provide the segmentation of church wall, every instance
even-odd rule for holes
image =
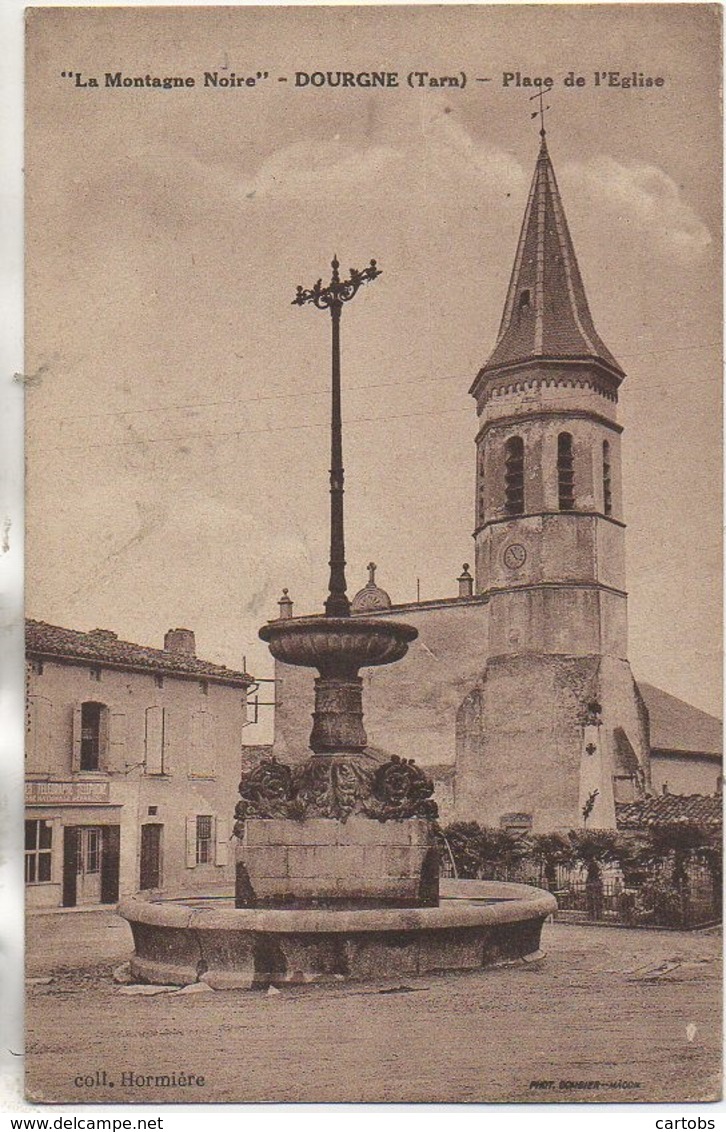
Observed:
[[[619,595],[589,587],[561,586],[529,588],[490,594],[489,656],[529,653],[558,654],[581,656],[604,654],[619,657],[625,657],[627,632],[625,598]]]
[[[461,708],[458,727],[456,799],[457,820],[474,820],[486,825],[499,826],[503,815],[514,811],[531,814],[535,832],[577,825],[583,708],[596,685],[597,658],[513,656],[490,660],[483,680]]]
[[[458,820],[471,820],[498,827],[506,814],[517,811],[531,815],[534,832],[582,826],[582,803],[597,789],[589,825],[614,828],[616,794],[612,776],[619,775],[620,801],[641,796],[649,781],[647,718],[627,661],[594,656],[584,657],[521,655],[491,659],[482,680],[462,704],[457,723],[456,815]],[[603,707],[597,725],[587,725],[587,706],[595,700]],[[642,772],[629,783],[624,779],[640,766]],[[624,765],[622,750],[626,747],[632,760]]]
[[[486,661],[488,634],[488,603],[481,599],[469,599],[432,606],[406,606],[381,615],[415,625],[419,630],[419,638],[410,647],[406,657],[396,664],[361,670],[364,690],[364,722],[370,746],[427,764],[453,762],[455,754],[455,724],[459,705],[481,675]],[[277,679],[274,748],[275,756],[291,762],[307,757],[313,705],[313,674],[307,670],[277,663],[275,673]]]
[[[667,755],[656,750],[651,754],[651,765],[652,785],[654,794],[661,794],[665,783],[670,794],[702,794],[707,795],[716,793],[721,772],[721,759],[695,754]]]

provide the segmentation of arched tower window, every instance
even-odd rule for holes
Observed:
[[[574,470],[573,439],[571,434],[566,432],[558,434],[558,446],[557,465],[559,510],[564,511],[572,510],[574,506]]]
[[[602,464],[603,488],[604,514],[608,516],[612,514],[612,495],[611,472],[610,443],[606,439],[603,443],[603,455]]]
[[[513,436],[508,439],[505,446],[505,509],[508,515],[520,515],[524,513],[524,443],[521,437]]]
[[[479,457],[478,481],[477,500],[477,514],[478,522],[483,523],[485,516],[485,496],[484,492],[485,482],[485,459],[483,451]]]

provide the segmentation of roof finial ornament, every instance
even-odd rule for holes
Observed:
[[[375,574],[377,567],[376,563],[372,562],[368,563],[367,568],[369,576],[368,585],[373,586],[375,583]]]
[[[544,116],[546,111],[550,110],[551,106],[544,106],[545,87],[540,86],[537,93],[529,98],[530,102],[538,98],[539,106],[535,111],[531,113],[531,119],[540,118],[540,128],[539,133],[542,140],[541,144],[543,150],[546,150],[546,133]],[[549,87],[545,89],[549,91]]]

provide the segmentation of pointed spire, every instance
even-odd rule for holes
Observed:
[[[495,347],[480,375],[515,363],[537,359],[562,360],[599,360],[620,380],[624,375],[622,369],[599,337],[593,323],[546,142],[546,132],[542,124],[540,147],[518,244],[503,315]]]

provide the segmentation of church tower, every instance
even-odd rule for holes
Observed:
[[[489,603],[488,659],[484,678],[460,709],[457,742],[457,812],[486,813],[488,824],[531,824],[536,828],[615,825],[615,803],[641,796],[649,782],[647,718],[627,660],[627,606],[621,478],[621,427],[617,420],[618,391],[625,374],[595,330],[543,130],[540,147],[495,348],[471,387],[480,421],[476,464],[475,588]]]

